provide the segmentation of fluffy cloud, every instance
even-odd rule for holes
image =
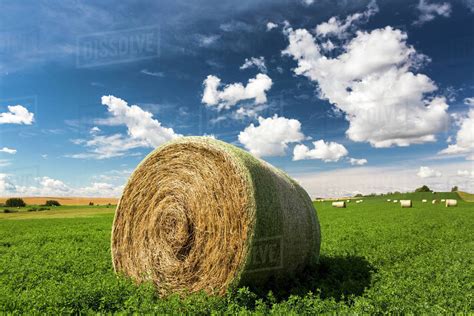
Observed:
[[[465,104],[470,106],[474,106],[474,97],[469,97],[471,98],[465,98],[464,101]]]
[[[315,159],[319,159],[325,162],[335,162],[348,154],[347,149],[342,145],[335,142],[326,142],[323,140],[319,140],[314,142],[313,141],[314,148],[310,149],[306,146],[302,144],[296,145],[293,152],[293,160]]]
[[[160,145],[181,135],[175,133],[172,128],[164,128],[159,121],[153,118],[153,114],[142,109],[139,106],[135,105],[128,106],[127,102],[119,98],[110,95],[102,97],[102,104],[106,106],[109,112],[112,116],[108,121],[111,125],[126,125],[128,134],[133,140],[145,142],[149,147],[155,147]]]
[[[415,49],[406,43],[407,37],[406,33],[388,26],[386,28],[365,32],[358,31],[355,37],[344,46],[344,52],[334,58],[324,56],[314,37],[306,29],[285,28],[290,44],[282,53],[291,57],[299,63],[294,70],[295,74],[305,76],[318,85],[321,98],[326,99],[344,113],[350,124],[346,134],[351,140],[359,142],[368,142],[375,147],[406,146],[412,144],[436,141],[435,134],[445,128],[448,124],[447,105],[444,97],[425,98],[425,94],[432,93],[438,89],[430,78],[422,74],[415,74],[411,71],[419,66],[428,58],[417,53]]]
[[[471,171],[467,170],[458,170],[457,173],[458,176],[465,177],[469,177],[474,178],[474,170]]]
[[[371,1],[366,11],[361,13],[357,13],[347,16],[345,20],[341,21],[338,17],[332,17],[326,22],[324,22],[316,26],[315,32],[318,36],[323,37],[334,36],[340,38],[346,38],[350,29],[354,24],[366,22],[370,16],[375,15],[378,11],[378,7],[375,1]]]
[[[11,154],[16,154],[17,150],[16,149],[6,148],[8,147],[4,147],[0,149],[0,152]]]
[[[467,160],[474,160],[474,109],[471,109],[466,117],[460,118],[459,122],[460,128],[456,135],[456,143],[450,145],[445,149],[439,152],[440,154],[451,155],[461,154],[466,155]]]
[[[441,177],[442,175],[442,173],[431,168],[426,166],[421,166],[418,171],[417,174],[418,177],[423,178]]]
[[[363,159],[349,158],[349,161],[351,165],[356,165],[361,166],[367,164],[367,159]]]
[[[279,26],[277,24],[270,21],[270,23],[269,21],[266,25],[266,30],[269,31]]]
[[[42,177],[39,181],[39,183],[43,191],[46,195],[53,193],[60,192],[66,193],[71,190],[65,183],[59,180],[50,178],[48,177]]]
[[[0,174],[0,195],[7,196],[17,195],[26,196],[71,196],[104,197],[116,197],[120,196],[124,186],[123,184],[117,185],[101,182],[93,182],[88,186],[75,188],[68,185],[60,180],[51,178],[46,176],[33,179],[30,186],[15,185],[11,176],[4,174]]]
[[[86,140],[82,139],[73,140],[73,143],[89,148],[88,152],[75,154],[65,155],[70,158],[83,159],[97,159],[99,160],[123,156],[127,154],[130,150],[138,148],[149,147],[149,145],[146,141],[133,139],[120,134],[104,135],[93,134],[91,139]]]
[[[17,105],[13,106],[8,106],[8,112],[6,112],[0,113],[0,124],[21,124],[30,125],[33,123],[34,119],[34,114],[30,112],[24,107],[20,105]]]
[[[429,3],[425,0],[420,0],[418,4],[417,8],[420,14],[418,18],[414,23],[420,25],[430,21],[436,18],[436,16],[449,17],[451,13],[451,4],[446,2],[438,4],[436,3]]]
[[[90,185],[85,187],[82,187],[76,190],[78,196],[97,197],[116,197],[120,196],[123,190],[124,185],[113,185],[108,183],[100,182],[95,182]]]
[[[13,192],[17,189],[11,180],[9,175],[2,173],[0,173],[0,193],[4,193]]]
[[[211,46],[215,43],[220,39],[220,35],[216,35],[214,34],[210,35],[206,35],[198,34],[196,37],[197,42],[200,47],[207,47]]]
[[[127,135],[118,134],[106,135],[100,135],[101,129],[95,126],[90,130],[91,138],[87,140],[83,139],[73,140],[75,144],[82,145],[89,148],[88,152],[84,153],[68,155],[68,157],[75,158],[84,158],[103,159],[125,155],[129,150],[142,147],[147,148],[153,148],[182,135],[175,133],[172,128],[163,127],[159,121],[153,118],[152,113],[146,111],[135,105],[129,106],[126,101],[110,95],[102,97],[102,104],[106,106],[111,116],[106,119],[99,120],[96,122],[105,125],[117,126],[124,125],[127,129]]]
[[[261,104],[267,101],[266,93],[271,87],[273,83],[271,78],[265,74],[260,73],[254,78],[249,79],[247,85],[245,86],[241,83],[236,83],[225,85],[222,90],[218,90],[221,84],[221,80],[217,76],[210,75],[203,81],[204,89],[202,98],[202,102],[209,106],[216,106],[219,110],[231,108],[240,101],[254,99],[254,104]]]
[[[239,69],[244,70],[242,69],[247,69],[253,67],[255,67],[259,69],[262,73],[266,73],[267,72],[267,68],[265,62],[265,60],[263,56],[259,56],[261,57],[256,57],[246,58],[244,62],[245,63],[241,65]]]
[[[244,145],[246,149],[256,156],[260,157],[267,156],[281,156],[285,154],[289,143],[299,142],[305,139],[305,137],[301,131],[301,123],[295,119],[288,119],[284,117],[279,117],[275,114],[273,117],[265,118],[261,117],[257,118],[260,125],[256,126],[252,123],[241,132],[238,137],[239,141]]]
[[[257,118],[259,113],[264,110],[266,110],[269,106],[266,104],[261,104],[251,107],[241,107],[235,111],[232,117],[238,120],[241,120],[246,118],[247,117],[253,118]]]

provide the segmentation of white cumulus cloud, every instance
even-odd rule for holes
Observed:
[[[459,123],[460,127],[456,135],[456,143],[448,145],[448,147],[440,152],[440,154],[450,155],[454,155],[461,154],[466,155],[467,160],[474,160],[474,109],[471,109],[466,117],[459,118]]]
[[[474,170],[470,171],[468,170],[458,170],[457,173],[458,176],[467,177],[469,177],[474,178]]]
[[[244,62],[240,67],[241,70],[246,69],[253,67],[255,67],[259,69],[262,73],[266,73],[267,72],[267,68],[265,62],[265,58],[262,56],[258,57],[256,57],[246,58]]]
[[[134,140],[145,142],[149,147],[156,147],[181,135],[175,133],[172,128],[164,128],[159,121],[153,118],[153,114],[142,109],[136,105],[129,106],[126,101],[110,95],[102,97],[102,104],[106,106],[109,112],[112,116],[108,122],[114,125],[125,125],[127,128],[128,135]]]
[[[14,106],[8,106],[8,112],[6,112],[0,113],[0,124],[21,124],[30,125],[33,123],[34,119],[34,114],[28,111],[29,110],[21,105],[16,105]]]
[[[125,155],[130,150],[136,148],[154,148],[168,141],[181,136],[180,134],[175,133],[172,128],[163,127],[159,121],[153,118],[153,114],[144,110],[136,105],[129,105],[126,101],[111,95],[102,97],[102,104],[106,106],[109,113],[110,117],[106,119],[97,120],[98,124],[117,126],[125,126],[127,129],[127,135],[120,134],[104,135],[100,135],[101,129],[97,127],[93,127],[90,131],[91,139],[82,139],[72,140],[76,144],[82,145],[90,149],[85,153],[71,154],[67,157],[84,159],[88,158],[99,159],[103,159]]]
[[[349,158],[349,161],[351,165],[356,165],[361,166],[367,164],[367,159],[362,158],[364,159]]]
[[[451,4],[446,2],[442,3],[430,3],[425,0],[419,0],[417,7],[419,14],[418,19],[413,23],[420,25],[433,20],[438,16],[449,17],[451,13]]]
[[[269,21],[266,25],[266,30],[269,31],[279,26],[277,24],[270,21],[270,23]]]
[[[87,186],[81,187],[71,187],[61,180],[45,176],[32,179],[29,186],[22,186],[14,183],[14,178],[10,175],[4,174],[0,174],[0,195],[5,196],[44,196],[75,196],[80,197],[84,196],[91,197],[119,197],[125,185],[121,184],[115,185],[103,182],[94,182]]]
[[[0,193],[5,193],[14,192],[16,189],[15,185],[13,183],[9,175],[2,173],[0,173]]]
[[[441,177],[442,175],[442,173],[431,168],[426,166],[421,166],[418,171],[417,174],[418,177],[423,178]]]
[[[204,90],[201,102],[209,106],[216,106],[218,110],[228,109],[235,105],[241,101],[253,99],[255,104],[261,104],[267,102],[266,92],[271,88],[273,83],[271,78],[265,74],[258,73],[255,78],[251,78],[245,86],[241,83],[234,83],[226,85],[220,90],[219,89],[221,82],[220,78],[212,75],[207,76],[203,83],[204,87]]]
[[[415,49],[406,43],[408,34],[388,26],[368,32],[358,31],[355,37],[344,46],[345,51],[335,58],[325,57],[315,38],[305,29],[285,28],[290,44],[282,53],[292,57],[298,64],[293,73],[304,76],[317,83],[321,98],[326,99],[344,113],[350,124],[346,134],[349,139],[358,142],[368,142],[375,147],[406,146],[413,144],[436,141],[435,134],[447,127],[448,119],[446,99],[441,96],[430,98],[424,96],[437,90],[435,83],[426,75],[411,72],[421,65],[428,57],[417,53]]]
[[[298,120],[275,116],[267,118],[259,117],[258,121],[260,125],[256,126],[252,123],[241,132],[238,137],[239,141],[253,154],[258,157],[271,156],[280,156],[285,155],[289,143],[299,142],[305,139],[304,135],[301,131],[301,124]]]
[[[334,142],[326,142],[323,140],[318,140],[313,142],[314,148],[310,150],[306,145],[300,144],[296,145],[293,152],[293,160],[315,159],[319,159],[325,162],[335,162],[348,154],[347,149],[342,145],[338,143]]]
[[[369,17],[377,13],[379,9],[375,1],[370,2],[366,11],[353,14],[346,17],[345,20],[340,20],[337,16],[332,17],[326,22],[324,22],[316,26],[315,33],[319,36],[323,37],[334,36],[340,38],[345,38],[348,34],[348,32],[353,25],[358,23],[362,23],[367,21]]]
[[[4,147],[0,149],[0,152],[11,154],[16,154],[17,150],[16,149],[12,149],[7,147]]]
[[[464,101],[465,104],[470,106],[474,106],[474,97],[468,97],[470,98],[465,98]]]

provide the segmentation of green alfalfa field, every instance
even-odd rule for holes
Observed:
[[[221,298],[198,294],[183,298],[173,296],[166,299],[157,298],[150,284],[136,285],[125,277],[117,277],[113,272],[110,254],[110,238],[114,207],[100,206],[62,206],[39,212],[29,212],[24,208],[15,213],[0,213],[0,311],[19,313],[71,313],[122,312],[184,314],[284,314],[345,313],[473,313],[474,258],[474,203],[462,202],[456,193],[417,193],[377,197],[364,197],[362,203],[349,202],[346,209],[331,208],[331,201],[315,203],[322,229],[322,243],[320,265],[306,270],[303,277],[294,277],[283,284],[269,284],[263,288],[252,289],[242,288]],[[433,199],[456,198],[459,202],[458,207],[446,208],[443,203],[430,204]],[[386,202],[390,199],[409,198],[413,200],[413,209],[402,209],[398,203]],[[421,199],[429,199],[428,203],[422,203]]]

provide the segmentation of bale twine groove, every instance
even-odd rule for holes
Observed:
[[[307,193],[293,180],[285,174],[267,163],[232,145],[206,137],[182,137],[159,147],[146,157],[135,170],[129,179],[118,205],[112,229],[111,251],[115,271],[126,274],[138,282],[152,281],[160,295],[192,293],[202,290],[210,294],[224,294],[229,288],[243,285],[263,283],[271,278],[278,279],[300,271],[306,266],[318,261],[320,245],[320,228],[315,210]]]

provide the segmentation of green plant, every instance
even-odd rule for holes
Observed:
[[[5,205],[7,207],[25,207],[26,205],[26,203],[22,200],[24,199],[18,198],[10,198],[6,200]]]
[[[363,204],[350,203],[342,212],[333,210],[330,202],[314,202],[320,220],[323,239],[319,264],[304,271],[302,275],[283,282],[276,282],[234,291],[223,297],[207,295],[200,293],[185,297],[175,295],[165,298],[157,297],[152,284],[144,283],[139,285],[113,272],[110,251],[110,233],[114,211],[105,207],[63,206],[54,210],[56,216],[90,216],[70,218],[50,218],[49,214],[21,212],[14,214],[0,214],[9,220],[0,220],[0,275],[0,310],[6,314],[116,314],[252,315],[377,314],[471,314],[473,309],[474,295],[470,282],[472,267],[472,237],[474,203],[459,201],[459,207],[446,210],[443,204],[418,203],[408,212],[395,203],[386,203],[387,198],[422,200],[433,196],[430,192],[411,193],[364,198]],[[459,198],[458,193],[437,192],[436,199]]]
[[[44,206],[61,206],[61,205],[58,201],[54,200],[48,200],[46,201]]]
[[[429,187],[426,185],[424,185],[420,187],[416,189],[415,188],[415,192],[432,192],[431,188],[430,190]]]
[[[4,211],[2,212],[7,213],[16,213],[19,211],[17,210],[4,209]]]

